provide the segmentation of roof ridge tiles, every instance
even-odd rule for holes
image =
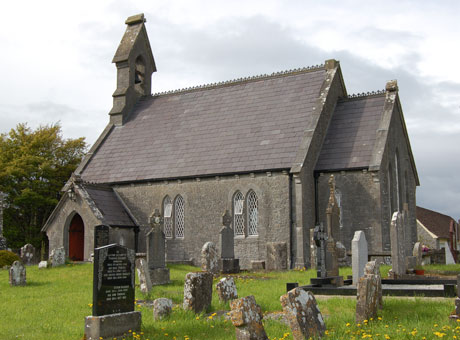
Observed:
[[[353,99],[367,97],[375,96],[384,94],[386,93],[385,89],[381,90],[378,90],[366,92],[359,93],[349,94],[343,99]]]
[[[263,74],[252,76],[237,78],[229,80],[199,85],[184,88],[165,91],[156,93],[151,96],[153,97],[183,93],[187,93],[206,89],[210,89],[233,85],[240,84],[251,81],[274,78],[282,76],[288,76],[297,74],[310,72],[319,70],[324,69],[324,64],[319,64],[321,65],[316,65],[281,71],[270,73],[272,74]]]

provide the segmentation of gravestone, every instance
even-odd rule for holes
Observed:
[[[140,289],[142,293],[147,294],[151,291],[152,287],[147,261],[143,258],[139,258],[137,259],[136,260],[136,269],[138,276]]]
[[[292,332],[293,340],[302,340],[324,336],[326,328],[325,323],[314,296],[310,291],[306,291],[301,288],[294,288],[279,298]]]
[[[352,240],[352,264],[353,284],[356,285],[360,277],[364,276],[364,268],[368,260],[368,246],[364,231],[355,231],[354,236]]]
[[[357,293],[356,316],[356,323],[361,323],[365,320],[369,320],[371,318],[375,318],[380,305],[379,292],[379,287],[381,283],[378,276],[374,274],[375,262],[374,264],[370,264],[367,270],[365,275],[359,279],[357,286]]]
[[[392,272],[395,278],[401,277],[406,274],[406,260],[405,253],[404,230],[404,226],[402,220],[402,216],[399,212],[395,212],[393,215],[390,226],[391,255],[392,259]]]
[[[3,217],[4,199],[4,195],[1,191],[0,193],[0,250],[7,250],[7,241],[5,237],[3,235]]]
[[[64,247],[60,247],[52,250],[49,259],[49,261],[51,265],[51,267],[55,267],[64,265],[66,256],[65,249]]]
[[[220,301],[225,302],[238,298],[237,289],[233,278],[231,277],[223,277],[216,285],[216,290]]]
[[[192,272],[185,275],[184,292],[183,309],[188,309],[192,310],[196,313],[204,312],[210,307],[212,300],[212,292],[213,274],[208,272]]]
[[[85,332],[87,340],[111,337],[118,337],[130,331],[136,331],[140,330],[141,322],[141,313],[134,310],[135,284],[135,254],[134,250],[128,248],[117,244],[109,245],[94,249],[93,280],[93,301],[92,316],[86,317]]]
[[[416,242],[414,245],[413,250],[413,256],[416,257],[416,266],[418,266],[422,265],[422,246],[420,242]]]
[[[318,261],[317,253],[318,249],[316,244],[315,241],[314,234],[315,236],[315,228],[311,228],[310,231],[310,257],[311,269],[317,269],[317,265]]]
[[[170,283],[170,273],[169,268],[166,267],[165,254],[165,236],[163,230],[164,219],[162,218],[158,209],[156,209],[150,218],[150,222],[152,229],[146,234],[146,247],[148,268],[150,273],[150,278],[152,285],[161,285]]]
[[[44,269],[48,267],[48,261],[40,261],[38,265],[39,270],[40,269]]]
[[[219,271],[219,261],[217,249],[214,243],[212,242],[206,242],[203,246],[201,252],[201,268],[202,270],[213,274],[217,274]]]
[[[232,300],[230,303],[231,310],[230,315],[232,323],[235,327],[236,336],[236,340],[268,340],[262,321],[263,317],[260,306],[256,302],[255,298],[251,295],[240,299]]]
[[[369,261],[365,266],[364,271],[364,275],[375,275],[377,278],[377,285],[378,305],[379,309],[383,309],[383,295],[380,270],[380,265],[377,261],[373,260],[374,261]]]
[[[20,250],[20,257],[22,262],[26,265],[31,265],[36,263],[37,261],[36,255],[36,251],[34,246],[30,244],[25,244]]]
[[[172,300],[165,298],[159,298],[154,300],[153,305],[153,310],[154,320],[160,320],[164,318],[169,316],[171,313],[173,305]]]
[[[9,284],[12,286],[25,286],[26,284],[26,269],[24,265],[23,265],[21,261],[14,261],[12,265],[9,270]]]
[[[405,268],[406,266],[406,272],[411,273],[413,273],[415,270],[417,263],[417,258],[414,256],[407,256],[406,259]]]
[[[460,317],[460,274],[458,274],[457,277],[457,296],[455,300],[455,314]]]
[[[97,248],[109,245],[109,231],[110,227],[106,225],[98,225],[94,227],[94,248]]]
[[[235,259],[234,254],[234,231],[230,226],[232,222],[232,218],[228,210],[226,210],[222,218],[222,222],[223,226],[220,231],[220,247],[221,253],[220,266],[222,273],[228,274],[231,273],[238,273],[240,270],[239,263],[239,259]]]
[[[287,270],[287,242],[266,242],[266,271],[276,271]]]

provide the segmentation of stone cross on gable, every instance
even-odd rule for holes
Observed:
[[[151,224],[152,229],[160,229],[161,231],[161,226],[162,226],[164,222],[164,218],[161,215],[159,211],[159,209],[155,209],[154,213],[150,216],[149,221],[150,226]]]
[[[232,217],[229,211],[230,210],[226,210],[222,217],[222,223],[225,227],[229,228],[232,222]]]

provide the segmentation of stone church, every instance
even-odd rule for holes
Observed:
[[[250,267],[252,261],[265,261],[267,242],[284,242],[288,248],[287,268],[310,266],[310,229],[325,221],[325,211],[329,196],[328,179],[332,173],[335,177],[335,195],[340,208],[340,241],[349,251],[354,231],[364,230],[371,252],[382,252],[390,249],[389,229],[392,212],[406,210],[406,241],[410,250],[416,239],[416,188],[419,182],[400,103],[396,81],[388,81],[384,90],[360,95],[348,95],[339,62],[332,59],[321,65],[151,95],[152,74],[157,71],[142,14],[130,17],[126,20],[127,28],[113,59],[117,69],[117,84],[107,126],[63,189],[63,196],[43,228],[48,237],[50,249],[64,246],[69,257],[76,260],[88,260],[94,248],[94,227],[101,224],[110,225],[110,240],[134,248],[139,252],[145,252],[145,235],[149,228],[149,216],[158,208],[163,216],[168,262],[184,262],[199,263],[201,246],[208,240],[218,244],[223,212],[229,210],[233,217],[235,255],[244,269]]]

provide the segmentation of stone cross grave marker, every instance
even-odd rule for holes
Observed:
[[[96,225],[94,229],[94,248],[97,248],[109,245],[109,231],[110,227],[106,225]]]
[[[402,219],[402,216],[400,212],[395,212],[392,217],[390,228],[391,253],[392,261],[392,271],[396,277],[400,277],[406,274],[406,260],[405,256],[404,227]]]
[[[155,209],[154,213],[150,217],[150,224],[152,228],[146,235],[146,239],[147,261],[152,285],[160,285],[170,283],[170,271],[166,266],[165,255],[166,257],[165,237],[163,229],[164,220],[159,211],[159,209]]]
[[[135,263],[135,254],[134,250],[128,248],[117,244],[113,244],[95,249],[95,254],[93,274],[93,316],[97,316],[134,311],[134,293],[135,279],[134,275]]]
[[[240,270],[239,263],[239,259],[235,259],[234,252],[234,230],[230,227],[232,222],[232,217],[229,211],[227,209],[222,217],[222,222],[223,226],[220,231],[220,250],[221,252],[220,267],[223,273],[238,273]]]
[[[368,246],[364,231],[356,231],[353,238],[352,243],[352,265],[353,283],[355,286],[358,282],[360,277],[364,276],[364,269],[368,260]]]
[[[22,262],[18,261],[14,261],[10,269],[9,270],[9,282],[11,286],[25,286],[26,284],[26,269]]]

